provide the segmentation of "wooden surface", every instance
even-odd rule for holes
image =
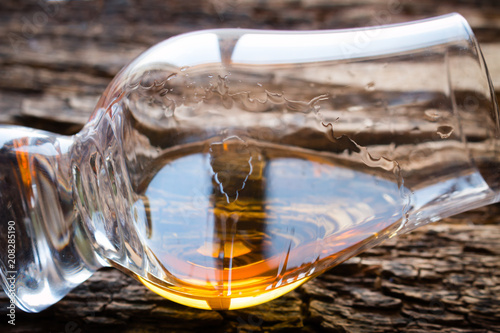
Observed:
[[[0,295],[0,332],[11,332],[282,332],[500,332],[500,206],[490,206],[421,228],[408,235],[387,242],[333,269],[293,292],[268,304],[237,311],[205,311],[187,308],[162,299],[132,279],[113,269],[102,270],[54,306],[39,314],[17,313],[15,328],[7,324],[5,294]],[[235,27],[279,29],[330,29],[407,21],[456,11],[467,17],[481,44],[495,85],[500,88],[500,2],[495,0],[473,1],[359,0],[355,1],[311,0],[274,0],[148,1],[131,0],[58,2],[2,0],[0,7],[0,122],[25,125],[70,134],[77,132],[88,117],[100,94],[120,68],[152,44],[179,33],[208,28]]]

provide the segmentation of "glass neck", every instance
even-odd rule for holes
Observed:
[[[7,252],[0,254],[2,281],[4,288],[15,300],[18,307],[29,312],[38,312],[53,304],[63,297],[72,289],[88,278],[100,266],[82,228],[80,214],[74,210],[70,168],[71,160],[70,153],[73,142],[71,137],[60,136],[47,132],[16,126],[1,126],[0,131],[0,192],[0,214],[4,222],[11,221],[8,229],[6,223],[0,232],[3,240],[11,239],[6,233],[12,232],[16,240],[15,261],[8,261]]]

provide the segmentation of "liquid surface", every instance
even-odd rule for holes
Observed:
[[[146,243],[164,268],[168,284],[154,278],[140,278],[150,289],[165,297],[183,304],[208,309],[231,309],[255,305],[277,297],[293,289],[333,263],[342,261],[355,254],[369,239],[398,226],[404,212],[404,204],[394,174],[385,171],[366,173],[349,166],[334,156],[303,149],[246,141],[234,136],[208,143],[188,145],[165,153],[150,166],[149,175],[139,184],[145,207],[149,207],[149,228]],[[365,171],[377,169],[365,167]]]

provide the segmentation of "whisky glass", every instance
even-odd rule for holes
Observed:
[[[200,31],[171,38],[144,52],[116,76],[100,99],[87,125],[75,136],[63,136],[19,126],[0,126],[0,242],[5,249],[15,238],[15,251],[0,253],[2,287],[20,309],[36,313],[55,303],[100,268],[112,266],[138,279],[151,290],[175,302],[203,309],[235,309],[255,305],[274,299],[349,258],[390,238],[441,218],[499,201],[498,108],[481,50],[466,20],[456,13],[445,16],[403,24],[343,30],[290,32],[229,29]]]

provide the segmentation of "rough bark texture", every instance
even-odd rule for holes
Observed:
[[[17,313],[15,328],[7,324],[5,295],[0,293],[0,330],[4,332],[110,332],[114,331],[141,332],[300,332],[500,332],[500,206],[491,206],[423,227],[408,235],[387,242],[333,269],[293,292],[267,304],[238,311],[202,311],[174,304],[150,292],[138,282],[113,269],[101,270],[57,304],[39,314]],[[336,28],[405,21],[456,11],[464,15],[470,22],[481,44],[495,84],[500,88],[500,3],[495,0],[447,1],[377,0],[330,1],[324,0],[236,0],[187,1],[131,0],[58,2],[3,0],[0,6],[0,122],[25,125],[67,134],[76,133],[90,114],[100,94],[120,68],[149,46],[175,34],[207,28],[232,27],[285,29],[313,29]]]

